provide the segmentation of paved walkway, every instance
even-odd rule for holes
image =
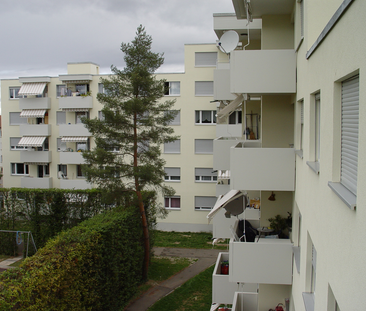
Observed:
[[[172,248],[165,248],[157,247],[153,249],[156,256],[167,257],[176,257],[195,258],[199,259],[195,263],[173,276],[159,284],[151,288],[124,310],[126,311],[145,311],[156,302],[193,277],[214,264],[215,264],[218,254],[224,250],[208,249],[194,249]]]
[[[15,257],[9,258],[0,262],[0,272],[4,271],[11,268],[15,268],[13,266],[9,266],[12,264],[24,258],[22,257],[24,256],[18,256],[20,257]]]

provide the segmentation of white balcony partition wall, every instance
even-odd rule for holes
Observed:
[[[236,95],[231,93],[230,90],[230,64],[228,63],[220,63],[218,69],[214,69],[214,99],[217,100],[234,100],[236,97]]]
[[[35,177],[21,177],[21,187],[24,188],[34,188],[49,189],[53,187],[52,177],[37,178]]]
[[[51,134],[51,128],[52,128],[50,124],[21,124],[19,128],[19,132],[21,136],[50,136]]]
[[[256,293],[258,288],[258,284],[252,284],[248,283],[240,285],[235,282],[229,282],[229,274],[221,274],[221,263],[224,261],[228,261],[230,266],[229,253],[221,252],[218,256],[213,273],[212,280],[212,303],[227,304],[232,304],[234,297],[236,291],[251,292]]]
[[[213,238],[220,238],[229,239],[233,237],[231,227],[234,227],[237,220],[237,218],[235,217],[226,218],[225,215],[226,210],[222,207],[215,215],[212,220],[213,228]]]
[[[242,292],[235,292],[234,298],[232,304],[232,311],[258,311],[258,293]]]
[[[245,50],[241,51],[233,51],[230,55],[230,93],[267,94],[290,93],[296,93],[296,55],[294,50]]]
[[[242,137],[243,129],[242,124],[217,124],[216,127],[216,137],[236,137],[240,138]]]
[[[32,149],[28,149],[28,150],[20,152],[20,161],[26,163],[50,163],[52,160],[52,151],[36,151]]]
[[[239,138],[231,137],[220,137],[216,139],[215,139],[213,143],[213,169],[216,170],[230,170],[230,148],[236,145],[240,140]]]
[[[230,149],[231,189],[260,190],[276,191],[294,191],[295,183],[295,152],[293,148],[243,148],[241,143]]]
[[[47,97],[43,97],[39,98],[35,97],[37,98],[19,98],[19,108],[20,110],[27,109],[51,109],[51,98]]]
[[[93,108],[93,100],[92,96],[69,96],[65,97],[62,97],[58,98],[59,105],[59,109],[74,109],[76,108],[81,109],[89,109]]]
[[[60,159],[60,163],[65,164],[85,164],[85,161],[83,157],[81,152],[60,152],[59,155]]]
[[[86,136],[91,136],[91,134],[84,125],[85,124],[60,124],[59,127],[59,136],[63,137],[64,136],[81,136],[79,137]]]

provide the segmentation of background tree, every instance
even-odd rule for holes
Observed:
[[[101,119],[83,120],[87,128],[94,137],[96,145],[92,150],[82,153],[86,163],[83,168],[88,181],[95,184],[111,197],[118,199],[122,192],[132,192],[136,193],[143,228],[145,255],[143,277],[147,278],[150,256],[150,245],[147,214],[143,203],[141,190],[161,190],[165,196],[174,194],[173,189],[164,185],[164,166],[165,162],[161,157],[160,149],[162,144],[176,140],[178,136],[173,136],[174,131],[169,125],[177,113],[171,109],[175,101],[161,101],[165,91],[165,81],[156,79],[155,72],[164,62],[163,54],[151,52],[152,38],[146,34],[145,28],[140,25],[137,30],[134,40],[130,43],[121,43],[121,50],[124,54],[125,67],[122,71],[112,65],[111,70],[113,74],[109,77],[100,79],[104,87],[104,92],[97,95],[98,100],[104,105]]]

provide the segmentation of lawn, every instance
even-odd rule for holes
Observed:
[[[154,234],[155,241],[154,242],[154,246],[159,247],[167,247],[186,248],[209,249],[213,248],[218,249],[227,249],[227,241],[220,242],[213,247],[212,244],[212,233],[202,232],[198,233],[186,232],[175,232],[155,231]]]

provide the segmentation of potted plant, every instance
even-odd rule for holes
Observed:
[[[278,234],[279,236],[279,238],[288,238],[288,230],[289,226],[288,223],[288,219],[279,215],[274,216],[276,217],[270,218],[268,220],[270,223],[270,228],[273,229],[274,234]]]

